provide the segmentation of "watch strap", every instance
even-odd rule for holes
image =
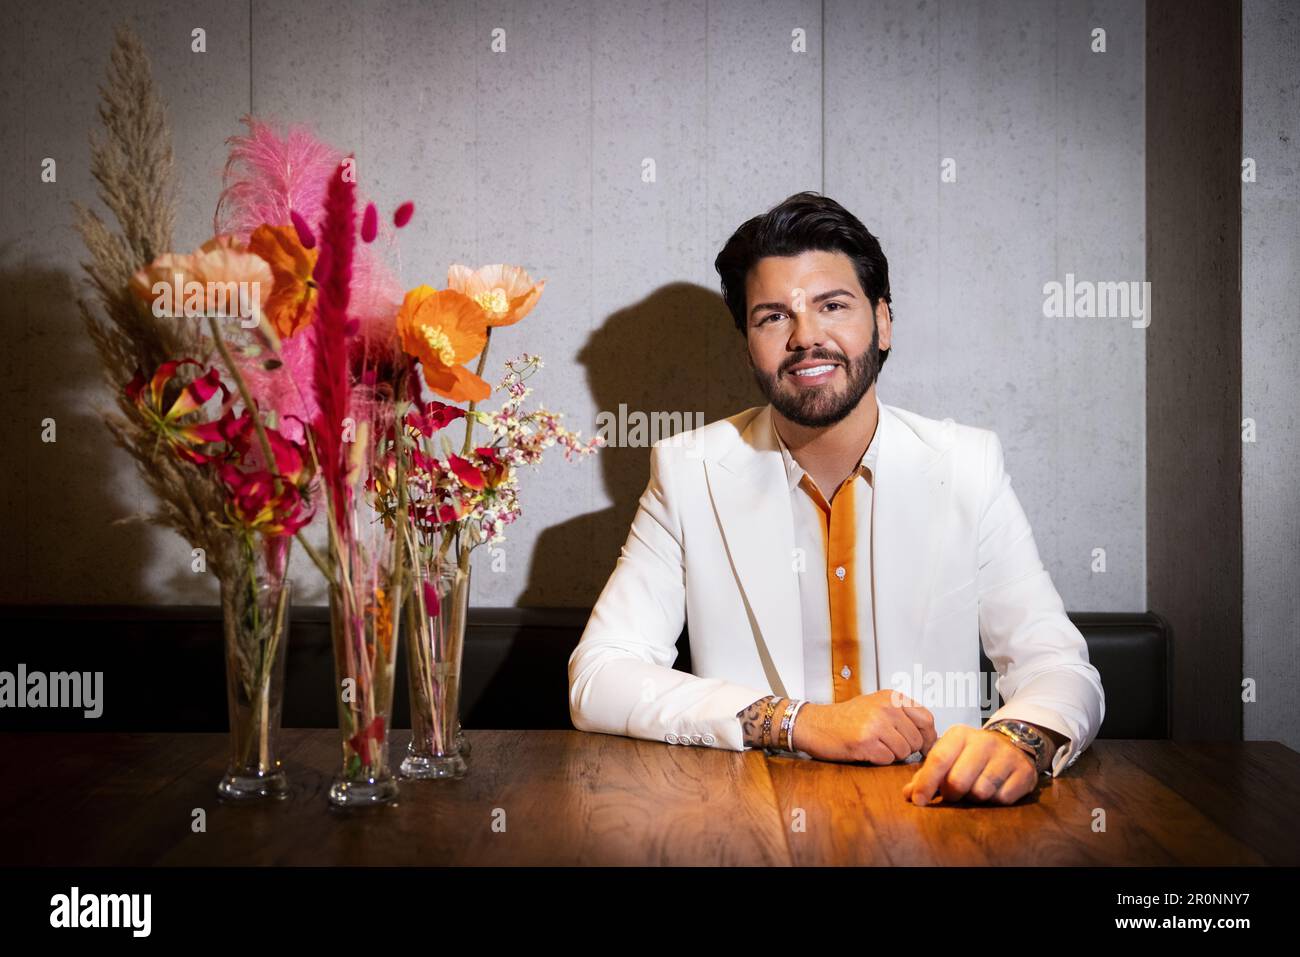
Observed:
[[[1027,753],[1033,761],[1036,772],[1043,774],[1050,774],[1051,752],[1051,744],[1049,739],[1035,728],[1029,727],[1021,728],[1025,723],[1003,719],[989,725],[984,729],[1003,734],[1016,746]],[[1039,742],[1036,747],[1033,738]]]

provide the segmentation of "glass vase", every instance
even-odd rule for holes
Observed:
[[[330,588],[330,616],[342,750],[342,767],[329,790],[329,802],[339,807],[382,804],[394,800],[398,793],[397,782],[390,765],[388,744],[400,619],[404,590],[400,577],[390,573],[391,564],[383,562],[369,569],[354,567],[346,580],[353,582],[351,589]]]
[[[461,675],[470,586],[470,567],[460,568],[455,562],[419,563],[414,570],[411,589],[407,597],[407,657],[412,736],[400,768],[402,777],[413,779],[453,779],[463,777],[467,768],[459,717]]]
[[[243,802],[284,797],[289,785],[278,754],[292,586],[281,571],[269,571],[264,561],[248,560],[234,581],[222,582],[221,592],[230,732],[229,764],[216,790],[222,799]]]

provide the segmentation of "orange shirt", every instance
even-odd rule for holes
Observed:
[[[873,473],[878,455],[879,425],[857,467],[829,498],[792,456],[773,424],[773,434],[782,452],[791,498],[796,550],[792,558],[799,582],[805,670],[805,700],[821,703],[839,702],[881,688],[875,639],[870,546],[873,498]]]

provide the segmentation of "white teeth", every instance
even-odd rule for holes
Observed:
[[[796,371],[795,374],[800,376],[807,377],[814,376],[822,374],[836,367],[832,364],[830,365],[824,365]]]

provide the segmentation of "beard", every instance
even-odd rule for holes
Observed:
[[[780,414],[790,421],[805,427],[819,428],[832,425],[842,420],[854,410],[877,378],[880,367],[878,328],[874,323],[871,344],[864,353],[851,360],[817,349],[785,363],[784,368],[806,361],[822,359],[841,363],[847,384],[838,392],[829,384],[816,388],[802,388],[784,381],[783,373],[767,374],[754,367],[751,355],[750,364],[760,391]]]

